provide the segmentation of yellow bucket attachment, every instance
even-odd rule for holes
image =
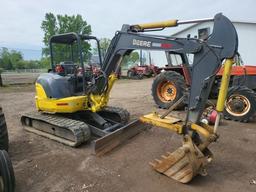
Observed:
[[[173,179],[182,183],[187,183],[192,180],[192,178],[198,174],[200,174],[204,176],[207,175],[205,167],[212,159],[212,155],[206,157],[192,141],[191,137],[189,135],[185,135],[187,136],[184,136],[183,146],[179,148],[175,151],[172,153],[167,153],[167,155],[163,155],[161,159],[161,160],[156,159],[155,162],[150,163],[151,166],[157,171]],[[211,154],[209,150],[207,149],[208,154]]]

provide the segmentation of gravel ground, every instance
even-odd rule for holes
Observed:
[[[8,127],[10,140],[10,154],[13,164],[15,172],[17,185],[17,192],[61,192],[65,191],[70,192],[89,192],[94,191],[99,192],[106,191],[118,192],[122,191],[139,192],[146,191],[150,192],[181,191],[188,191],[192,192],[205,191],[211,192],[216,191],[256,191],[256,185],[249,182],[256,179],[256,121],[249,123],[241,123],[229,121],[224,121],[220,127],[219,132],[221,136],[217,143],[214,144],[210,147],[214,154],[215,159],[208,167],[208,176],[204,177],[198,176],[189,184],[184,185],[176,182],[152,170],[148,163],[166,152],[175,150],[181,143],[181,138],[174,133],[168,131],[160,128],[154,127],[140,134],[105,156],[99,158],[91,155],[89,145],[84,144],[80,147],[75,149],[36,135],[24,131],[19,121],[21,114],[35,110],[34,103],[34,88],[30,85],[24,86],[16,86],[0,88],[0,102],[3,107],[6,117]],[[158,109],[155,107],[150,94],[152,79],[147,79],[143,80],[119,80],[114,87],[111,94],[110,105],[115,106],[123,107],[129,110],[133,118],[135,118]],[[183,115],[182,111],[174,113],[176,115]]]

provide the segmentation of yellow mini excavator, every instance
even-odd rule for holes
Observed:
[[[183,145],[174,152],[163,156],[161,160],[157,160],[151,164],[155,170],[183,183],[187,183],[197,174],[206,175],[205,166],[214,158],[207,146],[218,139],[217,129],[227,93],[230,71],[234,57],[237,53],[238,41],[236,30],[230,20],[221,14],[217,14],[214,18],[187,21],[171,20],[163,22],[133,25],[123,25],[121,30],[117,31],[111,42],[103,61],[99,59],[100,66],[99,70],[93,70],[93,67],[85,68],[84,63],[88,53],[84,52],[83,48],[89,40],[95,40],[99,44],[98,40],[94,37],[72,33],[56,35],[50,39],[50,48],[52,69],[49,73],[40,75],[36,82],[36,106],[39,112],[23,115],[21,121],[27,130],[71,146],[76,146],[90,139],[93,134],[101,138],[94,140],[94,151],[101,154],[112,149],[123,141],[133,136],[145,128],[144,124],[151,124],[177,132],[183,137]],[[117,77],[123,57],[136,49],[155,50],[160,50],[166,53],[173,53],[182,55],[187,54],[194,54],[191,70],[191,85],[188,96],[184,96],[168,109],[166,113],[162,115],[154,113],[146,115],[128,124],[128,112],[124,109],[107,106],[111,89]],[[188,23],[197,23],[207,21],[214,21],[214,27],[210,36],[205,40],[190,38],[175,38],[169,36],[146,34],[146,32],[159,30]],[[214,127],[208,126],[200,121],[204,109],[217,72],[223,63],[224,70],[216,109],[218,113]],[[189,103],[185,121],[169,116],[168,113],[184,99]],[[64,54],[64,50],[69,50],[69,54]],[[56,50],[60,50],[60,55],[56,54]],[[100,49],[98,49],[100,57]]]
[[[102,155],[129,138],[135,135],[148,126],[143,125],[139,120],[129,122],[129,111],[118,107],[113,107],[107,106],[110,91],[117,77],[113,71],[105,71],[109,68],[103,68],[102,60],[99,45],[99,40],[93,36],[84,35],[73,33],[60,34],[52,36],[49,41],[51,60],[51,68],[48,73],[41,74],[36,81],[35,85],[36,89],[35,101],[38,112],[34,112],[25,114],[21,117],[21,122],[26,130],[45,137],[73,147],[76,147],[85,142],[92,141],[93,153],[98,155]],[[92,42],[96,42],[98,52],[98,56],[93,60],[89,52],[84,51]],[[111,70],[117,66],[113,64]]]

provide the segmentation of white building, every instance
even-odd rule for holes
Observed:
[[[256,22],[237,21],[233,21],[233,23],[236,29],[238,34],[239,42],[238,50],[244,62],[244,64],[249,65],[256,65],[256,58],[254,57],[256,54]],[[204,23],[200,23],[192,25],[177,32],[173,34],[172,35],[172,36],[179,37],[185,37],[190,34],[191,37],[203,37],[203,36],[211,33],[213,28],[213,22],[206,22]]]

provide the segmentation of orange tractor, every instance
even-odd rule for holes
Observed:
[[[256,77],[256,66],[252,66],[240,64],[240,58],[238,58],[238,65],[232,67],[231,77],[230,82],[227,99],[225,104],[225,108],[223,112],[224,118],[227,119],[243,122],[247,122],[251,120],[256,113],[256,83],[255,85]],[[152,95],[156,104],[161,108],[166,109],[168,108],[182,97],[188,90],[191,84],[191,71],[192,67],[189,63],[187,56],[183,54],[172,52],[166,53],[168,64],[163,69],[165,71],[157,75],[153,82],[152,87]],[[209,99],[216,99],[219,90],[221,78],[223,73],[223,66],[216,73],[216,77],[210,94]],[[175,109],[182,109],[186,104],[185,100],[179,104]]]

